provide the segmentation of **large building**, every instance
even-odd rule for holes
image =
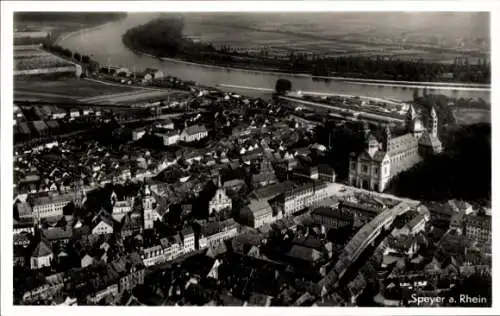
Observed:
[[[368,130],[366,140],[366,147],[364,151],[360,153],[351,153],[349,165],[349,183],[354,186],[381,192],[385,190],[391,179],[399,173],[410,168],[423,159],[430,155],[436,154],[441,152],[442,146],[438,136],[438,118],[434,108],[431,109],[428,122],[429,128],[425,129],[421,119],[418,118],[413,106],[410,106],[406,119],[406,134],[392,138],[390,128],[386,127],[383,139],[381,142],[372,134]]]
[[[216,192],[214,196],[209,202],[209,215],[211,215],[225,209],[231,209],[232,207],[232,200],[227,195],[225,189],[222,185],[220,175],[218,178],[218,187]]]
[[[467,215],[465,219],[465,233],[467,240],[474,241],[481,245],[487,245],[491,244],[492,239],[491,232],[491,216],[481,216]]]
[[[334,188],[332,184],[318,181],[305,183],[298,185],[290,181],[285,181],[284,198],[284,207],[283,205],[284,216],[289,216],[306,208],[316,206],[323,200],[331,196],[334,192]]]
[[[272,223],[275,219],[273,216],[273,211],[268,201],[259,199],[251,199],[249,204],[247,205],[241,210],[240,217],[241,222],[246,225],[251,227],[256,228],[263,226],[263,225]]]
[[[194,125],[185,128],[180,135],[180,140],[184,142],[193,142],[198,141],[207,137],[208,133],[208,132],[204,125]]]
[[[256,174],[252,175],[252,183],[254,188],[256,188],[262,186],[266,186],[277,182],[277,180],[273,169],[270,161],[266,159],[263,159],[260,164],[259,172]]]
[[[62,216],[64,207],[70,202],[74,202],[76,206],[80,206],[85,197],[85,193],[81,190],[77,189],[77,190],[72,192],[61,194],[56,193],[58,192],[47,192],[39,193],[32,195],[28,196],[28,201],[32,209],[32,213],[35,220],[38,221],[43,218],[46,218]]]
[[[338,229],[347,226],[352,226],[354,222],[354,214],[346,210],[343,210],[336,207],[335,208],[325,207],[319,207],[311,212],[311,219],[314,224],[319,225],[323,225],[329,228],[333,228]]]

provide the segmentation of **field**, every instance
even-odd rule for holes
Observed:
[[[34,78],[29,78],[23,79],[19,78],[15,78],[14,83],[14,95],[15,99],[33,101],[38,100],[47,101],[62,102],[71,100],[84,103],[107,104],[131,104],[166,98],[180,92],[175,92],[165,89],[152,89],[132,87],[121,85],[109,84],[105,84],[88,80],[71,78],[56,80],[42,80]]]
[[[44,54],[44,55],[19,58],[14,58],[14,65],[15,63],[14,69],[17,71],[31,70],[38,69],[56,68],[63,67],[69,67],[74,65],[62,59],[52,55],[48,54]]]
[[[469,125],[477,123],[491,123],[491,111],[483,109],[467,108],[457,108],[453,110],[453,114],[456,120],[458,125]]]
[[[390,55],[401,58],[423,58],[430,61],[449,62],[456,56],[483,57],[488,56],[490,48],[489,29],[489,15],[478,13],[371,13],[333,13],[289,13],[285,14],[267,13],[262,14],[242,13],[232,13],[206,14],[202,13],[192,14],[184,14],[184,35],[201,41],[213,43],[215,47],[228,45],[235,48],[259,49],[264,48],[277,53],[286,53],[290,51],[306,51],[331,56],[340,56],[348,54],[371,54]]]
[[[127,92],[138,90],[131,87],[110,85],[107,85],[86,80],[82,80],[75,78],[71,78],[56,80],[42,80],[35,78],[14,78],[14,94],[16,99],[26,99],[22,97],[37,96],[42,97],[45,95],[49,98],[72,99],[74,100],[82,98]]]

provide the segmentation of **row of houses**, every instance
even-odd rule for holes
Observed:
[[[131,253],[113,261],[108,264],[104,264],[75,269],[62,273],[47,276],[44,283],[38,287],[26,292],[23,296],[23,304],[29,304],[41,300],[50,299],[57,295],[60,295],[68,287],[72,288],[75,292],[82,296],[85,296],[87,304],[97,304],[104,298],[109,297],[115,300],[119,298],[119,294],[131,290],[140,284],[144,284],[144,278],[145,268],[140,257],[137,253]]]
[[[171,238],[161,238],[158,243],[152,246],[145,248],[141,251],[141,257],[145,266],[152,266],[174,260],[177,258],[201,249],[216,248],[222,245],[225,241],[235,237],[238,233],[238,226],[234,220],[230,219],[224,221],[208,222],[198,222],[201,228],[199,233],[195,234],[192,228],[185,228],[176,235]]]
[[[199,141],[207,137],[208,135],[208,131],[204,125],[191,125],[193,126],[185,127],[180,133],[176,130],[168,128],[164,131],[155,132],[154,135],[162,139],[164,146],[169,146],[174,145],[181,141],[187,143]],[[142,138],[147,132],[147,128],[144,127],[133,130],[132,135],[132,140],[136,141]]]

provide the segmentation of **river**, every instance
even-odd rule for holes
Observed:
[[[147,55],[135,53],[124,46],[121,37],[127,30],[157,17],[161,13],[142,13],[140,14],[129,14],[125,19],[107,24],[81,32],[77,32],[61,39],[59,44],[71,50],[89,55],[100,64],[107,64],[108,60],[112,66],[120,66],[138,70],[148,68],[157,68],[168,74],[187,80],[191,80],[206,86],[219,86],[225,90],[252,96],[269,96],[277,79],[282,78],[290,79],[294,90],[301,90],[305,92],[322,92],[385,98],[397,100],[412,100],[415,85],[409,84],[378,84],[345,80],[336,80],[322,81],[314,80],[309,76],[297,76],[293,75],[231,69],[225,69],[170,60],[163,60]],[[454,87],[447,86],[445,87],[430,87],[429,92],[444,94],[448,96],[481,98],[490,103],[490,93],[489,89],[462,86]]]

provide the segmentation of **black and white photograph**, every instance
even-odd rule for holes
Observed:
[[[437,307],[490,309],[494,306],[492,220],[492,116],[493,12],[487,6],[458,10],[457,1],[432,12],[432,5],[418,5],[414,11],[380,4],[374,12],[352,2],[353,10],[339,10],[332,2],[323,4],[324,10],[287,10],[287,3],[279,1],[267,11],[257,10],[258,3],[240,3],[236,10],[227,3],[205,1],[175,10],[158,2],[134,2],[144,10],[129,10],[125,1],[100,9],[98,0],[77,7],[57,2],[46,9],[34,10],[22,3],[9,12],[12,34],[2,32],[2,291],[12,299],[12,310],[43,305],[56,314],[89,306],[114,307],[310,307],[329,315],[337,308],[361,307],[418,313],[419,308]],[[6,75],[13,85],[3,85]],[[3,68],[8,55],[10,69]]]

